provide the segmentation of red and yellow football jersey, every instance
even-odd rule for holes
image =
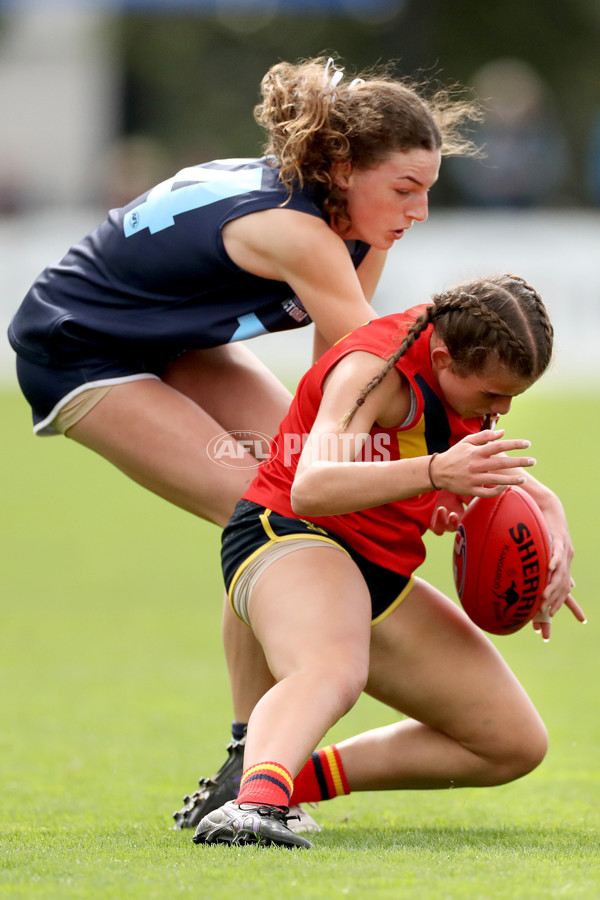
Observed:
[[[376,319],[345,337],[327,352],[303,377],[289,411],[271,445],[269,456],[259,467],[257,475],[244,496],[249,500],[289,517],[298,518],[291,507],[290,492],[303,444],[313,425],[321,402],[324,380],[335,365],[348,354],[357,351],[366,351],[386,359],[395,352],[412,324],[425,307],[420,305],[405,312]],[[411,384],[413,401],[409,417],[400,427],[389,429],[374,426],[357,460],[397,460],[442,452],[467,435],[480,431],[483,423],[480,419],[463,419],[445,402],[431,368],[429,344],[432,326],[429,326],[395,365]],[[426,557],[422,536],[429,525],[436,500],[436,491],[429,491],[412,498],[356,512],[324,517],[305,517],[305,521],[326,527],[343,538],[368,560],[409,577]]]

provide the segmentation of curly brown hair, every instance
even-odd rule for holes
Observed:
[[[368,70],[353,80],[343,79],[343,70],[335,66],[334,58],[317,57],[295,64],[281,62],[272,66],[261,80],[262,101],[254,109],[255,120],[268,132],[264,153],[280,169],[281,179],[291,193],[295,185],[312,184],[321,186],[325,194],[324,208],[343,231],[349,224],[344,193],[335,184],[333,174],[335,164],[364,170],[382,163],[391,153],[415,149],[440,150],[443,155],[475,156],[480,152],[461,131],[466,122],[481,118],[478,105],[460,96],[460,89],[439,89],[426,97],[427,86],[393,78],[387,66]],[[332,82],[330,72],[338,75]]]

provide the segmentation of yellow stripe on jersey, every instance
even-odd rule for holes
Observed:
[[[334,347],[336,346],[348,337],[353,332],[348,332],[335,342],[332,346]],[[367,320],[364,322],[359,326],[357,326],[357,328],[369,324],[373,320]]]
[[[398,447],[401,458],[405,459],[426,456],[429,454],[425,438],[425,417],[423,414],[418,422],[413,427],[406,431],[398,432],[397,437]]]

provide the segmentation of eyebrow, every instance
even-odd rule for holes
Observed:
[[[400,175],[396,176],[397,181],[398,180],[408,180],[420,186],[423,186],[423,183],[414,177],[410,175]]]
[[[398,175],[395,180],[406,180],[410,181],[419,186],[425,186],[423,182],[411,175]],[[435,180],[432,183],[433,186],[437,181],[439,176],[436,176]]]

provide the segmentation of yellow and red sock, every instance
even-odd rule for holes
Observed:
[[[243,774],[240,784],[240,790],[235,802],[239,804],[244,803],[270,804],[278,806],[289,806],[294,783],[290,772],[283,766],[274,762],[262,762],[247,769]]]
[[[294,781],[294,789],[290,801],[290,805],[294,805],[304,802],[316,802],[351,793],[350,788],[347,781],[339,752],[335,744],[313,753]]]

